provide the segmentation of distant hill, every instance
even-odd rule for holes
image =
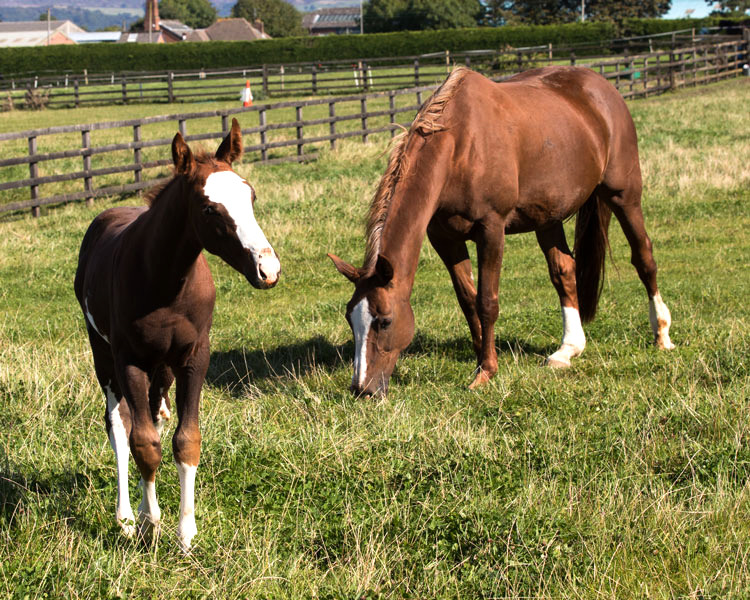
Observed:
[[[93,31],[116,27],[129,26],[145,14],[145,0],[52,0],[51,14],[61,20],[69,19],[88,31]],[[38,20],[41,14],[45,14],[50,4],[50,0],[2,0],[0,7],[0,21],[23,21]],[[358,5],[358,0],[286,0],[301,12],[307,12],[322,8],[326,8]],[[210,0],[217,9],[220,16],[228,16],[237,0]]]

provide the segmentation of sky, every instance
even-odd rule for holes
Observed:
[[[699,18],[707,16],[712,9],[710,5],[704,0],[672,0],[671,10],[663,17],[666,18],[682,18],[686,16],[685,11],[692,8],[695,11],[689,16],[693,18]]]

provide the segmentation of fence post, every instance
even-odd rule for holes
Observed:
[[[336,147],[337,141],[335,137],[336,133],[335,108],[335,102],[331,101],[329,104],[329,115],[330,119],[329,128],[331,138],[330,142],[330,146],[333,151]]]
[[[362,136],[362,140],[365,144],[368,140],[367,119],[367,98],[361,98],[361,112]]]
[[[268,97],[269,92],[268,75],[268,68],[266,64],[262,64],[262,89],[265,96]]]
[[[297,124],[296,128],[297,136],[297,155],[302,157],[303,153],[303,145],[302,141],[303,139],[302,110],[302,106],[298,105],[296,108],[296,120]]]
[[[284,91],[285,87],[285,69],[284,65],[280,65],[280,82],[281,90]]]
[[[317,93],[317,70],[315,65],[312,65],[311,75],[312,89],[312,93],[315,94]]]
[[[465,65],[467,68],[471,68],[471,59],[469,55],[468,54],[465,58]]]
[[[395,114],[396,116],[395,107],[395,91],[391,90],[389,93],[389,121],[392,126],[391,129],[391,138],[395,137]]]
[[[168,85],[168,103],[174,103],[174,99],[173,84],[174,73],[170,71],[168,75],[167,81]]]
[[[141,182],[142,178],[141,153],[141,148],[140,144],[141,140],[141,124],[137,124],[133,126],[134,155],[134,161],[135,165],[134,172],[134,181],[137,183]]]
[[[78,79],[74,80],[74,88],[75,108],[79,108],[80,104],[79,91],[79,84]]]
[[[221,126],[223,135],[225,136],[228,134],[229,130],[229,120],[228,115],[224,114],[222,115],[221,116]]]
[[[517,67],[519,73],[523,70],[523,55],[521,51],[517,52]]]
[[[178,128],[183,138],[187,138],[186,125],[186,120],[184,119],[178,119]]]
[[[669,89],[674,91],[675,87],[675,68],[674,61],[675,63],[674,42],[674,34],[673,36],[673,45],[670,50],[669,57],[669,65],[668,69],[669,79]]]
[[[91,171],[91,155],[88,151],[91,145],[90,138],[90,130],[82,130],[82,146],[84,151],[83,156],[84,184],[84,192],[93,192],[92,176],[86,174]],[[93,197],[86,197],[86,206],[93,206]]]
[[[571,50],[570,57],[570,64],[571,66],[575,66],[576,62],[576,56],[574,52],[572,51]]]
[[[445,56],[446,74],[450,73],[450,52],[449,50],[445,50]]]
[[[124,78],[123,76],[121,85],[122,87],[122,98],[123,104],[127,104],[127,81],[125,77]]]
[[[36,136],[32,136],[28,138],[28,143],[29,155],[32,157],[37,154],[37,143]],[[29,170],[31,180],[38,178],[39,174],[37,162],[29,162]],[[37,184],[32,183],[30,186],[30,194],[31,200],[36,200],[39,196]],[[33,217],[40,217],[40,206],[32,206],[31,212]]]
[[[414,86],[417,87],[420,85],[419,82],[419,60],[415,58],[414,63]]]
[[[267,129],[266,131],[267,119],[266,110],[267,109],[263,108],[259,110],[260,141],[261,147],[261,160],[265,162],[268,158],[267,145]]]

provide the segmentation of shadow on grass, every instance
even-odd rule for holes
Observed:
[[[270,349],[243,349],[212,352],[210,365],[206,380],[207,384],[227,388],[232,395],[242,395],[243,387],[254,383],[291,377],[304,377],[319,369],[329,373],[339,368],[351,369],[354,349],[352,340],[344,344],[335,345],[322,336],[315,336],[307,340]],[[466,336],[449,339],[439,339],[419,331],[401,356],[411,356],[436,354],[460,362],[465,362],[473,368],[475,363],[475,356],[470,338]],[[500,355],[508,354],[544,357],[555,350],[556,346],[538,346],[519,339],[496,339],[496,346]]]

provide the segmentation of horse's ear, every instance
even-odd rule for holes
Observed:
[[[178,132],[173,139],[172,144],[172,154],[175,170],[177,174],[188,174],[194,169],[195,163],[192,153],[190,149],[179,132]]]
[[[241,129],[237,120],[233,118],[230,132],[223,140],[216,152],[216,158],[231,164],[240,158],[243,152],[243,143]]]
[[[383,284],[389,283],[393,278],[394,272],[393,267],[391,263],[386,257],[379,253],[378,255],[375,267],[375,271],[383,282]]]
[[[344,261],[338,257],[330,253],[326,254],[333,262],[337,270],[354,284],[360,279],[361,275],[358,269],[357,269],[352,265]]]

